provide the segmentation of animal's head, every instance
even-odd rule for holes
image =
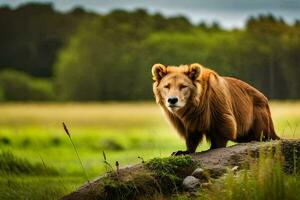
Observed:
[[[203,68],[200,64],[182,65],[178,67],[174,66],[165,66],[161,64],[155,64],[152,68],[152,73],[154,82],[153,89],[157,103],[162,104],[167,108],[170,112],[175,113],[186,106],[188,102],[192,102],[197,101],[197,97],[201,91],[201,86],[199,81],[199,77]]]

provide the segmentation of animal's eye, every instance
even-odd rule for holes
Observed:
[[[169,89],[170,87],[170,85],[165,85],[164,87],[165,89]]]
[[[180,87],[180,89],[184,89],[188,87],[189,86],[184,85],[180,85],[179,89]]]

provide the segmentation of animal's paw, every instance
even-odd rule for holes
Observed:
[[[190,153],[191,152],[186,151],[182,151],[181,150],[174,152],[170,155],[173,156],[175,156],[186,155]]]

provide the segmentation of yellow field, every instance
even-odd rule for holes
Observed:
[[[276,131],[279,136],[283,138],[300,138],[300,102],[282,102],[274,101],[276,102],[271,102],[271,111],[275,128]]]
[[[13,103],[15,104],[4,104],[0,105],[0,127],[13,128],[31,127],[48,128],[54,128],[61,129],[61,123],[66,122],[70,127],[85,128],[100,128],[117,129],[124,128],[151,129],[169,131],[173,131],[167,123],[161,111],[157,105],[153,103],[88,103],[80,104],[76,103],[60,104],[20,104]],[[271,103],[271,110],[276,130],[280,136],[291,138],[300,135],[300,113],[300,102],[280,102],[276,101]]]

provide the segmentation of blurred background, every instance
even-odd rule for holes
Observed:
[[[153,63],[178,64],[198,62],[214,69],[222,75],[237,77],[248,82],[258,88],[271,99],[296,99],[300,97],[300,83],[298,79],[300,72],[300,22],[299,18],[300,2],[295,0],[238,1],[234,0],[227,1],[215,0],[207,2],[194,0],[184,1],[103,1],[37,1],[30,3],[21,0],[7,1],[2,0],[0,12],[0,45],[0,91],[2,101],[86,101],[109,100],[153,100],[150,69]]]
[[[90,179],[94,178],[107,170],[102,151],[106,153],[107,160],[113,167],[116,160],[121,166],[142,162],[140,160],[170,155],[172,151],[186,148],[183,142],[165,120],[159,108],[153,101],[151,68],[154,63],[174,65],[193,63],[198,62],[217,71],[221,75],[239,78],[253,85],[265,94],[271,101],[271,109],[277,134],[285,138],[296,138],[300,136],[300,104],[298,100],[300,96],[300,2],[296,0],[254,0],[250,1],[232,0],[186,0],[154,0],[150,1],[130,0],[86,0],[50,1],[0,0],[0,178],[0,199],[24,198],[35,199],[55,199],[87,181],[69,141],[62,128],[62,121],[67,124]],[[210,146],[204,141],[197,151],[206,150]]]

